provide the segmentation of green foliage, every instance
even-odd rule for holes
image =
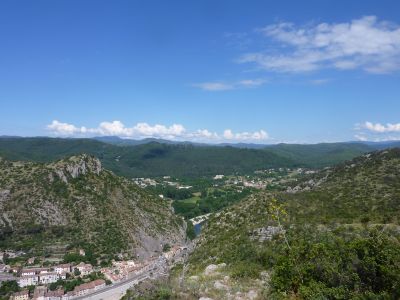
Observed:
[[[74,271],[74,275],[77,276],[81,275],[81,271],[80,273],[79,269],[75,268]]]
[[[196,146],[189,144],[169,144],[152,142],[144,144],[131,146],[118,146],[89,139],[19,138],[0,138],[0,156],[15,160],[27,160],[43,162],[47,162],[62,158],[66,156],[87,153],[98,157],[105,167],[120,175],[128,177],[154,177],[168,175],[183,177],[198,177],[219,174],[249,173],[255,170],[277,167],[324,167],[350,159],[365,152],[372,151],[374,147],[358,143],[340,143],[309,145],[293,145],[281,144],[259,149],[239,148],[227,146]],[[61,187],[60,193],[64,192]]]
[[[191,221],[187,221],[189,222],[186,222],[187,226],[186,229],[186,235],[188,239],[193,240],[196,236],[195,229],[193,223]]]
[[[77,264],[81,262],[86,262],[86,257],[81,255],[77,253],[66,253],[63,258],[64,263],[75,263]]]
[[[343,237],[339,234],[327,233],[318,233],[311,239],[292,239],[291,248],[279,253],[274,268],[271,284],[272,295],[286,295],[290,294],[297,295],[303,299],[314,299],[318,298],[329,299],[347,299],[379,297],[397,299],[400,295],[400,245],[399,240],[381,231],[373,230],[359,236],[355,236],[351,239]]]
[[[215,189],[211,192],[202,194],[206,197],[205,198],[201,198],[195,201],[178,200],[173,202],[173,206],[175,213],[181,215],[185,217],[185,219],[190,219],[200,215],[216,212],[237,202],[251,194],[251,189],[244,189],[240,194],[236,191],[224,191]]]
[[[65,262],[77,262],[84,261],[96,265],[101,254],[101,259],[109,262],[115,255],[138,247],[142,240],[135,237],[138,228],[146,225],[145,234],[151,237],[161,234],[178,234],[179,229],[182,225],[182,220],[173,214],[168,203],[150,195],[125,178],[119,177],[104,169],[98,173],[100,163],[93,157],[83,155],[68,158],[49,164],[42,164],[0,161],[0,179],[11,200],[5,202],[2,208],[7,214],[15,216],[11,221],[0,221],[0,248],[40,252],[54,244],[71,245],[70,249],[83,248],[87,254],[83,257],[76,254],[69,254],[64,258]],[[44,254],[48,257],[52,254],[51,250]],[[136,255],[129,251],[130,256]],[[72,173],[81,171],[81,174]]]
[[[163,252],[167,252],[171,249],[171,245],[167,243],[163,245],[163,249],[162,250]]]
[[[0,299],[9,299],[9,295],[10,297],[12,293],[20,291],[20,289],[16,281],[14,280],[12,281],[5,281],[1,282],[0,287]]]
[[[398,231],[400,203],[400,149],[393,149],[357,158],[347,163],[304,179],[304,183],[318,182],[318,186],[295,193],[270,193],[262,192],[255,194],[211,217],[204,226],[196,248],[189,259],[190,274],[201,274],[208,264],[225,262],[232,277],[244,281],[248,278],[259,278],[262,271],[267,271],[271,276],[267,298],[276,299],[398,299],[400,295],[400,236]],[[286,230],[272,236],[272,240],[260,241],[253,233],[269,226]],[[299,180],[298,185],[304,187],[303,182]]]
[[[173,294],[170,288],[164,285],[156,285],[151,289],[149,289],[143,292],[135,292],[131,290],[128,290],[126,294],[120,299],[122,300],[166,300],[175,299],[177,298],[173,298]]]

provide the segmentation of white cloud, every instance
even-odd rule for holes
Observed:
[[[245,79],[247,80],[242,80],[237,83],[238,86],[250,87],[254,87],[262,85],[266,83],[268,81],[264,79]]]
[[[234,135],[230,129],[228,129],[224,131],[223,136],[224,138],[229,140],[234,138]]]
[[[368,137],[367,137],[363,134],[355,134],[354,136],[357,140],[362,141],[368,141]]]
[[[366,121],[366,122],[359,124],[354,125],[357,132],[354,137],[358,140],[363,141],[373,141],[378,142],[396,140],[400,140],[400,123],[395,124],[389,123],[385,124]]]
[[[268,82],[267,81],[267,80],[262,78],[259,78],[255,79],[245,79],[238,81],[228,83],[218,82],[212,82],[196,83],[191,86],[196,87],[206,91],[223,91],[236,89],[241,88],[250,88],[260,86]]]
[[[376,123],[368,122],[368,121],[363,124],[362,124],[361,128],[364,128],[370,131],[377,133],[397,132],[400,132],[400,123],[394,124],[388,123],[385,125],[380,124],[382,123]]]
[[[226,129],[223,134],[223,136],[226,140],[245,141],[256,141],[267,140],[269,137],[266,131],[262,130],[253,132],[249,132],[233,133],[231,129]]]
[[[197,87],[203,90],[208,91],[221,91],[230,90],[234,89],[234,86],[229,84],[218,82],[205,82],[203,83],[197,83],[192,85],[195,87]]]
[[[161,125],[159,124],[151,125],[147,123],[138,123],[131,127],[125,126],[121,121],[101,122],[98,127],[93,128],[79,127],[72,124],[60,122],[55,120],[50,124],[45,127],[55,136],[74,136],[85,137],[98,135],[103,136],[116,136],[124,138],[134,138],[139,139],[152,137],[155,138],[161,138],[175,140],[183,140],[205,142],[218,142],[229,141],[234,142],[238,141],[261,142],[268,140],[269,137],[266,131],[262,130],[251,132],[242,132],[234,133],[229,129],[225,130],[222,135],[205,129],[200,129],[193,131],[187,131],[183,125],[179,124],[174,124],[170,126]]]
[[[360,69],[372,73],[387,73],[400,70],[400,25],[384,22],[379,22],[375,16],[366,16],[346,23],[323,23],[313,26],[297,27],[291,23],[282,23],[274,24],[258,30],[266,37],[279,43],[279,53],[273,53],[270,49],[266,52],[247,53],[238,60],[242,63],[253,63],[267,70],[279,72],[306,72],[326,68],[331,68],[343,70],[352,69]]]
[[[78,128],[71,124],[65,123],[60,122],[56,120],[53,120],[51,124],[47,125],[47,129],[53,132],[57,132],[60,135],[64,136],[73,135],[78,133],[82,133],[87,130],[83,126],[82,128]]]
[[[318,79],[314,79],[310,80],[310,83],[313,85],[323,85],[328,83],[331,82],[331,79],[325,78],[322,78]]]

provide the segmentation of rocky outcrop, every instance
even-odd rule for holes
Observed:
[[[250,238],[257,241],[262,242],[272,240],[274,236],[285,233],[285,230],[284,230],[277,226],[267,226],[265,227],[259,228],[254,230],[250,232]]]
[[[68,183],[68,178],[76,178],[81,175],[85,175],[89,173],[96,174],[94,175],[99,175],[102,170],[102,166],[100,160],[92,156],[87,155],[83,154],[79,156],[74,156],[56,163],[52,166],[56,175],[64,182]]]

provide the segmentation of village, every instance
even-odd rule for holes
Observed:
[[[1,281],[16,281],[21,290],[13,294],[11,299],[18,300],[26,300],[30,299],[41,300],[67,300],[79,298],[99,291],[107,287],[111,288],[119,283],[133,279],[141,275],[147,275],[151,277],[153,271],[161,267],[166,267],[174,262],[179,260],[181,256],[187,250],[186,246],[174,245],[158,256],[151,257],[147,260],[139,261],[130,260],[112,261],[112,265],[108,267],[100,267],[94,266],[88,263],[81,262],[77,264],[69,263],[63,263],[45,267],[41,266],[29,266],[36,258],[29,258],[27,264],[23,266],[18,266],[6,265],[0,262],[0,277]],[[77,280],[82,283],[76,285],[71,291],[65,291],[62,287],[63,283]],[[24,254],[8,250],[0,253],[0,258],[9,255],[14,256]]]
[[[317,172],[317,170],[302,168],[271,168],[267,169],[255,170],[252,174],[242,175],[236,174],[228,175],[218,174],[209,178],[209,187],[218,187],[222,188],[227,187],[237,187],[237,191],[240,192],[243,188],[266,189],[272,189],[281,187],[291,182],[296,181],[299,176],[313,174]],[[187,190],[192,189],[196,190],[197,186],[195,181],[192,186],[182,182],[182,179],[174,178],[170,176],[162,176],[164,177],[150,178],[134,178],[131,180],[141,188],[168,187],[172,187],[178,190]],[[160,193],[159,198],[165,198],[165,195],[161,194]]]

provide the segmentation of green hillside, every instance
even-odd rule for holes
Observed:
[[[48,164],[0,160],[0,249],[20,249],[42,255],[47,246],[60,243],[70,248],[79,247],[90,250],[95,255],[103,255],[107,260],[118,254],[144,257],[152,255],[156,251],[161,251],[160,245],[167,243],[173,244],[184,239],[184,225],[182,220],[173,214],[168,203],[150,195],[125,178],[117,176],[102,167],[99,159],[86,155],[71,157]]]
[[[197,247],[189,260],[189,275],[186,288],[174,287],[176,293],[184,293],[188,299],[195,299],[196,293],[204,296],[226,298],[226,290],[222,295],[217,288],[210,288],[219,279],[233,290],[233,286],[241,286],[241,291],[248,289],[255,289],[260,299],[398,299],[400,294],[400,148],[363,155],[345,164],[325,170],[298,183],[298,193],[257,193],[215,215],[207,222],[197,243]],[[208,265],[226,263],[220,274],[214,277],[206,276],[203,272]],[[202,284],[193,285],[190,281],[191,276],[196,276],[202,279]],[[223,281],[224,276],[229,276],[229,280]]]
[[[83,153],[87,153],[98,157],[106,168],[126,177],[151,177],[169,175],[179,177],[190,177],[211,176],[217,174],[249,173],[259,169],[282,167],[306,167],[315,168],[328,166],[351,159],[373,149],[369,146],[357,143],[342,143],[307,145],[287,145],[283,144],[271,146],[261,149],[238,148],[230,146],[200,146],[189,144],[172,144],[152,142],[133,146],[118,146],[90,139],[31,138],[0,138],[0,155],[11,160],[25,160],[41,162],[47,162],[62,158],[69,155],[77,155]]]
[[[350,159],[370,151],[374,150],[374,146],[358,143],[350,143],[331,143],[309,144],[280,144],[268,147],[267,150],[280,156],[300,163],[305,166],[315,168],[331,166]]]

